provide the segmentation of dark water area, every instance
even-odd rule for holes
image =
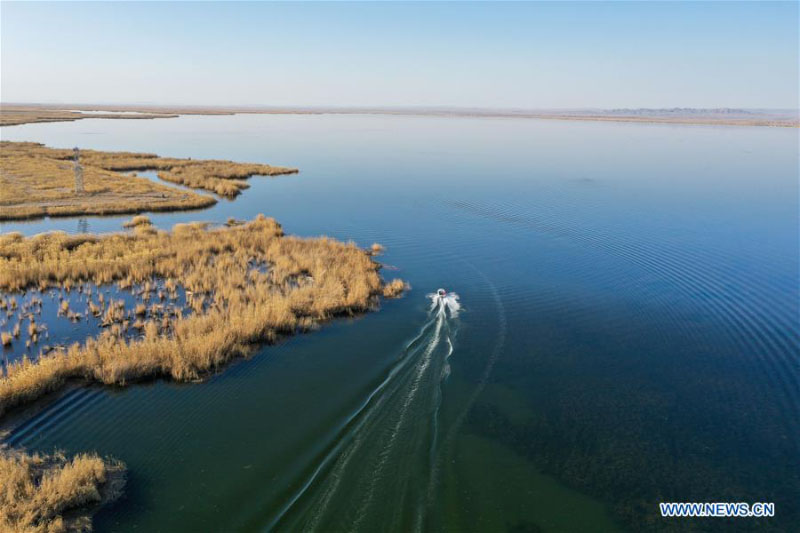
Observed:
[[[161,156],[229,159],[299,167],[298,176],[254,177],[242,195],[202,211],[149,215],[155,224],[166,229],[179,222],[248,219],[260,213],[276,218],[287,233],[305,236],[328,235],[367,246],[376,241],[386,246],[384,276],[407,279],[413,289],[402,299],[383,302],[381,310],[264,348],[200,384],[153,383],[120,389],[71,389],[21,423],[8,439],[34,450],[97,451],[124,460],[131,471],[125,496],[95,516],[96,531],[422,530],[429,531],[797,530],[800,523],[800,312],[798,240],[798,130],[787,128],[689,126],[452,117],[244,115],[133,121],[93,120],[2,128],[2,139],[44,142],[48,146],[155,152]],[[659,501],[776,502],[775,518],[695,520],[659,518]],[[0,231],[119,232],[126,217],[81,217],[0,224]],[[459,293],[463,309],[458,317],[430,315],[427,294],[440,287]]]

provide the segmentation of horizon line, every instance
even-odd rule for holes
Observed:
[[[92,106],[113,107],[128,107],[143,106],[167,108],[218,109],[282,110],[430,110],[449,110],[506,112],[525,112],[610,111],[765,111],[800,112],[800,108],[770,107],[694,106],[676,105],[656,107],[652,106],[618,107],[584,106],[574,107],[526,107],[514,106],[504,107],[476,105],[472,106],[441,104],[418,104],[370,105],[314,104],[293,104],[285,105],[263,104],[211,104],[159,103],[143,101],[123,102],[107,102],[41,101],[32,102],[18,101],[0,101],[0,106],[67,106],[88,107]]]

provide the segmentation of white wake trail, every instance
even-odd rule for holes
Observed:
[[[473,405],[484,389],[495,364],[504,347],[507,330],[507,322],[505,308],[497,288],[485,274],[473,266],[479,275],[486,281],[497,309],[497,316],[499,328],[494,347],[487,361],[486,365],[478,383],[448,432],[443,443],[442,455],[433,460],[433,465],[427,493],[427,502],[420,506],[420,511],[417,516],[415,531],[423,531],[424,514],[428,506],[433,504],[433,492],[438,482],[440,463],[444,458],[456,434]]]
[[[450,373],[448,360],[453,353],[457,322],[450,319],[457,317],[461,307],[456,294],[438,293],[429,295],[431,302],[428,319],[414,338],[406,343],[399,358],[382,381],[367,395],[356,410],[346,419],[334,445],[320,457],[314,469],[269,525],[270,529],[287,520],[304,530],[317,530],[330,519],[347,525],[347,529],[358,530],[372,519],[377,502],[385,497],[397,497],[396,508],[404,507],[403,501],[411,497],[403,483],[393,482],[396,468],[412,469],[412,455],[434,466],[439,439],[439,413],[441,401],[441,387]]]
[[[357,530],[372,502],[376,483],[380,479],[387,460],[390,455],[401,427],[405,421],[409,406],[414,399],[419,388],[421,379],[431,362],[431,356],[440,340],[442,326],[447,318],[441,306],[437,312],[435,332],[425,351],[419,364],[410,389],[401,407],[398,419],[390,435],[389,440],[380,455],[380,460],[374,472],[367,495],[355,520],[353,529]]]
[[[448,318],[456,318],[461,308],[458,294],[452,293],[443,295],[438,293],[426,295],[432,300],[430,312],[435,313],[436,327],[432,338],[422,356],[410,388],[401,407],[398,419],[390,435],[389,440],[380,455],[380,460],[374,472],[367,495],[354,523],[354,529],[358,529],[372,503],[376,483],[381,478],[385,465],[395,446],[397,438],[406,420],[410,406],[416,397],[426,371],[430,367],[433,354],[441,342],[443,329],[447,329],[446,340],[448,349],[444,357],[445,367],[448,359],[455,349],[449,334]],[[434,429],[432,448],[435,448],[439,405],[435,405],[432,422]],[[449,373],[449,369],[443,369],[436,387]]]
[[[403,355],[380,384],[368,395],[357,410],[350,415],[342,426],[347,427],[364,412],[365,416],[344,435],[340,436],[336,445],[320,462],[315,470],[298,491],[275,517],[266,530],[270,530],[278,524],[289,511],[301,498],[316,480],[323,470],[339,453],[348,437],[356,436],[350,450],[346,451],[338,459],[337,471],[333,474],[335,481],[333,490],[329,489],[323,496],[321,506],[317,504],[317,509],[321,508],[312,519],[312,523],[316,524],[320,518],[319,513],[325,509],[332,495],[336,491],[341,474],[346,468],[353,454],[362,444],[360,430],[380,408],[386,399],[381,394],[407,364],[415,343],[423,338],[434,323],[434,318],[423,325],[416,336],[406,344]]]
[[[333,495],[337,491],[343,472],[347,467],[350,460],[361,446],[364,441],[363,437],[360,433],[360,429],[368,422],[370,415],[378,411],[387,397],[380,397],[376,403],[373,410],[362,420],[353,432],[356,436],[352,445],[340,458],[336,468],[332,474],[333,484],[327,489],[309,526],[308,530],[315,530]],[[389,383],[405,364],[395,367],[381,384],[369,397],[368,401]],[[414,343],[422,337],[432,322],[428,322],[422,328],[417,336],[406,345],[405,352],[409,351]],[[436,328],[432,345],[438,344],[438,339],[440,334],[441,324],[437,316]],[[426,350],[426,356],[433,350],[430,343]],[[356,527],[360,521],[362,513],[360,512],[355,522]],[[385,456],[381,458],[380,471],[385,461]],[[397,427],[391,437],[393,442],[396,435]],[[403,412],[410,402],[408,398],[404,406]],[[388,446],[386,452],[388,456]]]

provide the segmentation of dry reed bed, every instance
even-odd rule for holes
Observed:
[[[336,315],[360,313],[376,305],[379,295],[396,296],[405,288],[400,280],[385,285],[378,273],[380,265],[365,251],[350,243],[346,244],[327,238],[303,239],[285,236],[276,221],[260,216],[249,223],[208,230],[203,224],[178,224],[172,232],[158,231],[144,223],[132,232],[101,236],[49,233],[27,238],[17,234],[0,235],[0,290],[10,292],[88,282],[144,284],[159,280],[182,285],[189,298],[203,302],[192,315],[172,318],[166,328],[157,320],[145,320],[141,334],[134,339],[126,338],[119,329],[109,329],[82,344],[55,350],[33,362],[27,359],[10,364],[0,382],[0,416],[10,408],[33,400],[73,380],[120,385],[143,379],[166,377],[181,381],[197,379],[231,359],[248,354],[253,345],[310,328]]]
[[[178,189],[140,177],[122,174],[126,171],[155,170],[164,180],[194,188],[209,190],[226,197],[234,197],[249,185],[243,180],[254,175],[273,175],[296,173],[296,169],[259,164],[238,163],[229,161],[161,158],[153,154],[85,150],[81,152],[85,192],[77,195],[74,189],[73,150],[49,148],[37,143],[0,141],[0,220],[92,214],[102,215],[204,208],[217,202],[210,196]]]
[[[88,164],[108,170],[117,171],[157,170],[160,178],[170,182],[194,188],[207,190],[226,197],[234,197],[249,185],[243,180],[255,175],[271,176],[298,173],[297,169],[263,164],[241,163],[224,160],[203,160],[164,158],[153,154],[122,152],[105,152],[86,150],[80,158]],[[62,150],[66,155],[71,156],[71,150]]]
[[[58,452],[51,455],[33,454],[2,447],[0,451],[0,531],[24,533],[51,533],[73,531],[87,531],[91,529],[88,507],[110,500],[119,495],[124,483],[124,465],[116,461],[102,458],[95,454],[80,454],[70,458]]]
[[[55,318],[77,323],[85,323],[89,326],[84,328],[86,337],[93,335],[103,328],[109,328],[116,335],[135,336],[143,331],[148,320],[154,320],[162,332],[169,332],[173,319],[205,310],[211,302],[204,297],[187,299],[183,287],[171,280],[156,280],[136,285],[129,279],[118,281],[113,291],[110,286],[96,287],[89,283],[73,285],[70,281],[65,281],[61,289],[28,290],[18,303],[16,295],[6,296],[0,293],[0,339],[5,348],[15,349],[17,356],[25,355],[30,357],[38,351],[39,357],[59,347],[57,337],[50,339],[49,330],[53,319],[52,310],[56,311]],[[52,312],[42,315],[46,307],[50,307]]]
[[[24,106],[2,105],[0,109],[0,126],[10,126],[31,123],[54,122],[74,121],[86,118],[113,119],[141,119],[174,118],[180,115],[172,113],[147,112],[134,114],[104,113],[84,113],[79,110],[67,110],[51,108],[44,108],[40,106]]]
[[[123,106],[66,104],[59,105],[47,104],[0,104],[0,126],[10,126],[30,123],[72,121],[89,118],[114,119],[141,119],[174,118],[183,115],[232,115],[241,110],[217,108],[176,107],[121,105]]]
[[[2,141],[0,145],[0,220],[88,214],[103,215],[140,212],[145,210],[154,211],[196,209],[213,205],[217,201],[212,197],[159,184],[144,178],[126,175],[93,165],[82,159],[85,193],[76,195],[74,188],[74,173],[70,150],[54,150],[35,143],[19,143]]]

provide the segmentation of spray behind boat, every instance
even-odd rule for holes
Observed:
[[[440,288],[434,293],[426,295],[432,300],[431,312],[436,311],[437,313],[446,314],[449,312],[450,317],[454,318],[458,316],[458,313],[461,308],[459,301],[459,296],[453,292],[448,293],[445,289]]]

